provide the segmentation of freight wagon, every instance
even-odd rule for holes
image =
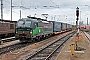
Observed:
[[[3,37],[15,35],[15,27],[16,21],[3,20],[1,21],[0,19],[0,37]]]
[[[72,30],[72,25],[68,24],[67,23],[66,30],[68,31]]]
[[[57,34],[61,33],[62,25],[62,23],[61,22],[53,21],[48,21],[53,23],[53,34]]]
[[[61,27],[62,31],[62,32],[66,32],[67,28],[67,24],[66,23],[62,23]]]

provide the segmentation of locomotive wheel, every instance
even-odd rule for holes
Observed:
[[[27,42],[33,42],[33,41],[32,37],[31,39],[27,39]]]
[[[39,35],[37,40],[39,43],[40,39],[40,38]]]
[[[32,42],[35,42],[35,38],[34,39],[33,37]]]

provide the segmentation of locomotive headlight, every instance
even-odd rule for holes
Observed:
[[[32,34],[32,30],[31,29],[30,34]]]
[[[29,33],[32,34],[32,31]]]
[[[17,30],[16,33],[18,33]]]
[[[23,33],[25,33],[24,30]]]

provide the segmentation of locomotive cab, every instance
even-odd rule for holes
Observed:
[[[33,20],[29,18],[21,18],[23,19],[19,19],[16,25],[16,31],[15,38],[18,39],[22,40],[25,39],[30,39],[32,36],[32,31],[33,33],[32,29],[35,29],[37,25],[37,23],[36,25],[37,20]]]

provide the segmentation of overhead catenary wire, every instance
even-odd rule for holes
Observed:
[[[57,4],[52,1],[53,0],[50,0],[53,4],[57,6]]]
[[[20,19],[21,17],[21,8],[22,10],[26,9],[30,10],[30,8],[24,7],[22,1],[22,0],[21,1],[21,5],[16,4],[12,2],[4,0],[4,2],[10,3],[14,4],[10,7],[15,8],[19,8],[20,10],[20,12],[13,11],[11,12],[20,14]],[[11,11],[10,8],[9,11]],[[34,11],[33,9],[32,11]],[[14,0],[12,0],[12,1],[13,1]],[[25,12],[25,11],[24,10],[24,12]],[[12,18],[11,19],[12,21]]]
[[[17,8],[19,8],[30,9],[30,8],[25,7],[21,5],[18,5],[14,3],[9,1],[3,0],[5,2],[14,4],[10,7]],[[13,11],[12,12],[20,14],[20,13]],[[22,0],[21,0],[21,4],[22,4]],[[11,11],[10,8],[9,11]],[[5,5],[5,4],[4,3],[4,5]],[[4,8],[5,8],[5,7],[4,6]]]
[[[10,1],[2,0],[8,3],[12,3]],[[13,3],[11,4],[18,5],[14,3]]]
[[[11,3],[10,1],[3,0],[4,2]],[[17,12],[13,11],[12,12],[20,14]],[[12,3],[12,4],[17,5],[17,4]],[[5,8],[5,7],[6,6],[2,7]],[[9,10],[10,12],[10,9]]]
[[[18,5],[14,3],[11,4],[15,4],[11,7],[18,7],[26,9],[31,9],[24,6],[22,6],[22,0],[21,1],[21,5]],[[57,4],[56,4],[51,0],[50,0],[56,7],[54,8],[59,8]],[[4,2],[11,3],[10,1],[3,0],[6,1]],[[36,9],[41,6],[35,6],[37,7],[34,8]],[[55,7],[53,6],[46,6],[48,7]],[[46,7],[44,6],[42,6],[42,7]]]
[[[20,8],[31,9],[23,6],[18,5],[14,3],[11,4],[15,4],[11,7],[18,7]],[[3,0],[6,1],[4,2],[11,3],[10,1]]]
[[[67,13],[63,11],[59,6],[60,5],[58,5],[54,2],[51,0],[50,0],[53,4],[57,6],[57,8],[65,13]]]
[[[29,8],[23,6],[22,1],[22,0],[21,1],[21,5],[16,5],[18,4],[13,3],[13,7],[17,8],[21,8],[22,10],[22,8],[27,9],[29,9],[35,12],[36,11]],[[61,10],[65,13],[60,7],[60,6],[55,3],[54,1],[50,0],[50,2],[51,2],[56,6],[53,6],[53,8],[55,7],[56,8]],[[4,2],[11,3],[10,1],[3,0],[6,1]],[[39,7],[41,6],[39,6],[37,6],[36,9]],[[51,8],[52,6],[46,6],[49,7]],[[47,8],[44,6],[42,6],[42,7]],[[25,4],[25,3],[24,2],[24,4]],[[15,12],[14,11],[14,13],[15,13]]]

